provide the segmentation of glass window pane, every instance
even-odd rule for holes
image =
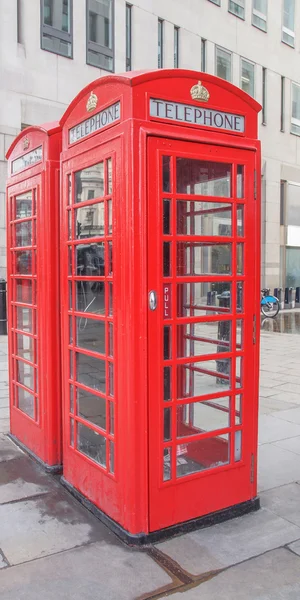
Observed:
[[[16,388],[17,392],[17,405],[20,410],[29,416],[29,417],[34,418],[34,396],[27,391],[22,388],[17,386]]]
[[[177,407],[177,437],[185,437],[226,428],[230,426],[230,397],[220,398],[204,402],[199,402],[182,405]]]
[[[32,274],[32,251],[26,251],[19,251],[15,252],[15,272],[19,274]]]
[[[160,19],[158,19],[158,68],[163,68],[163,21]]]
[[[108,284],[108,305],[109,303],[108,310],[108,315],[111,316],[113,315],[113,284],[114,283],[110,282]]]
[[[16,337],[16,354],[21,357],[31,362],[34,362],[34,339],[25,335],[17,334]]]
[[[109,388],[108,392],[111,397],[115,396],[114,395],[114,364],[110,362],[108,364],[108,370],[109,384]]]
[[[179,284],[177,287],[177,313],[179,317],[196,316],[200,316],[208,314],[226,313],[230,313],[232,308],[231,303],[231,282],[198,282],[196,283],[191,283]]]
[[[112,235],[113,230],[112,215],[112,202],[113,201],[109,200],[107,202],[108,221],[108,235]]]
[[[229,352],[231,349],[231,321],[215,321],[213,322],[191,323],[189,324],[179,325],[177,329],[177,351],[178,357],[186,357],[203,356],[201,355]]]
[[[105,361],[83,354],[76,352],[76,380],[86,386],[99,391],[105,393],[106,389]]]
[[[227,204],[191,201],[177,201],[177,233],[184,235],[219,236],[232,236],[232,206]]]
[[[184,365],[177,365],[177,374],[178,398],[192,397],[216,393],[230,388],[231,359],[221,359],[202,362],[189,363]]]
[[[232,57],[231,53],[221,48],[216,47],[216,75],[230,82],[232,77],[231,72],[232,71],[231,67],[231,63]]]
[[[96,425],[102,429],[106,431],[106,401],[104,397],[97,396],[77,387],[76,388],[76,395],[77,415],[86,420]]]
[[[243,350],[244,348],[244,321],[242,320],[237,320],[236,333],[236,348],[239,350]]]
[[[240,243],[238,243],[237,246],[237,273],[239,274],[243,274],[244,272],[244,244]]]
[[[81,281],[75,281],[76,291],[76,310],[81,312],[101,315],[105,315],[105,283],[102,281],[85,280]]]
[[[110,440],[109,443],[109,469],[110,473],[114,474],[114,468],[115,470],[114,464],[115,460],[114,451],[114,442]]]
[[[239,388],[243,386],[243,358],[241,357],[237,357],[236,360],[236,387]]]
[[[192,275],[209,275],[222,274],[231,275],[231,253],[232,249],[231,244],[213,244],[209,242],[205,243],[197,242],[181,242],[177,244],[177,275],[181,276]]]
[[[76,275],[83,276],[96,277],[105,275],[105,247],[104,243],[100,242],[98,243],[94,243],[80,244],[75,246]]]
[[[70,444],[73,448],[74,446],[74,419],[70,419]]]
[[[294,24],[295,4],[295,0],[284,0],[283,3],[283,26],[292,31],[294,31]]]
[[[16,219],[20,219],[28,217],[31,217],[33,213],[32,208],[32,190],[17,196],[15,201],[16,203],[16,213],[15,217]]]
[[[240,395],[235,397],[235,424],[237,425],[242,424],[242,396]]]
[[[44,24],[53,27],[58,30],[66,32],[70,32],[70,0],[43,0],[43,10]]]
[[[163,372],[164,379],[163,383],[164,387],[164,401],[168,401],[171,400],[171,367],[167,366],[168,367],[164,367]]]
[[[27,304],[32,304],[32,289],[33,285],[31,280],[25,279],[16,279],[16,300],[17,302],[21,302]]]
[[[172,356],[171,337],[171,328],[167,326],[168,327],[164,327],[163,332],[164,340],[163,338],[164,350],[164,360],[169,360]]]
[[[78,451],[84,454],[97,463],[105,467],[106,465],[106,438],[99,433],[82,424],[78,422],[77,425],[77,447]]]
[[[229,446],[229,434],[224,434],[224,435],[202,439],[192,442],[177,447],[177,477],[181,477],[208,469],[215,468],[222,465],[228,464],[230,455]]]
[[[16,246],[28,246],[32,245],[32,221],[26,221],[28,222],[24,222],[16,224],[15,228],[16,236],[16,243],[15,241]]]
[[[115,403],[111,402],[109,404],[109,418],[110,422],[109,429],[111,435],[114,435],[114,428],[115,430],[114,421],[114,404]]]
[[[88,0],[88,6],[89,10],[88,15],[88,37],[89,41],[112,50],[112,6],[112,0]]]
[[[104,236],[105,232],[104,211],[104,202],[99,203],[80,208],[76,210],[75,209],[76,237],[78,239]]]
[[[183,158],[178,157],[176,160],[176,172],[177,192],[183,194],[191,194],[207,196],[215,196],[227,198],[231,196],[231,165],[219,162],[205,161],[199,159]]]
[[[163,191],[166,192],[171,192],[171,176],[170,172],[171,158],[170,156],[163,156],[162,159],[162,171],[163,187]]]
[[[16,312],[17,310],[17,329],[24,331],[24,332],[33,333],[33,323],[32,310],[28,308],[22,307],[17,307]]]
[[[169,441],[172,439],[171,428],[171,408],[165,408],[164,411],[164,416],[163,433],[163,437],[164,441]]]
[[[164,448],[163,451],[163,481],[168,481],[171,479],[172,461],[171,463],[172,449],[170,448]]]
[[[75,191],[74,202],[78,203],[97,198],[104,196],[104,162],[99,163],[91,166],[84,169],[80,171],[75,172]]]
[[[34,368],[26,363],[20,362],[22,361],[17,361],[17,381],[32,390],[34,390]]]
[[[247,93],[253,97],[254,95],[254,64],[251,63],[243,59],[241,61],[241,88]]]
[[[244,235],[244,207],[245,206],[241,205],[237,207],[237,236],[239,237],[243,237]]]
[[[237,295],[236,304],[237,312],[242,312],[244,308],[244,297],[243,299],[244,291],[244,286],[243,282],[237,282]]]
[[[171,226],[170,219],[171,215],[170,208],[171,210],[170,201],[171,200],[165,199],[163,201],[163,234],[168,236],[171,232]]]
[[[67,57],[72,57],[72,47],[71,43],[64,39],[62,39],[56,35],[52,35],[48,33],[42,32],[42,48],[51,52]]]
[[[245,18],[245,1],[243,0],[238,0],[232,1],[234,0],[229,0],[229,12],[231,12],[237,16],[243,19]]]
[[[110,158],[108,159],[107,160],[107,192],[108,194],[112,194],[112,159]]]
[[[168,278],[171,274],[171,244],[168,242],[164,242],[163,245],[163,276]]]
[[[242,454],[242,431],[236,431],[235,434],[235,446],[234,457],[235,462],[237,462],[241,460]]]
[[[108,325],[109,330],[108,331],[108,344],[109,346],[108,351],[108,355],[112,357],[114,356],[114,340],[113,327],[113,323],[109,322]]]
[[[286,226],[295,226],[300,227],[300,186],[288,183],[286,187]]]
[[[76,317],[76,342],[77,346],[93,352],[97,352],[101,354],[105,354],[105,322],[92,319],[88,318],[84,317]]]

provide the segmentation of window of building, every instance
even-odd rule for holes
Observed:
[[[114,71],[113,32],[113,0],[87,0],[87,17],[86,21],[87,31],[87,64],[109,71]]]
[[[285,114],[285,77],[281,76],[281,111],[280,124],[280,128],[281,132],[284,132],[285,128],[284,118]]]
[[[163,20],[159,19],[158,20],[158,68],[163,68]]]
[[[174,68],[178,68],[179,66],[179,27],[174,26]]]
[[[295,134],[300,135],[300,85],[293,83],[292,84],[292,107],[291,128],[291,132]]]
[[[285,198],[286,186],[286,182],[282,180],[280,182],[280,225],[284,226],[285,224]]]
[[[221,0],[208,0],[211,2],[217,5],[218,6],[222,5],[221,4]]]
[[[201,38],[201,70],[202,72],[206,72],[206,39]]]
[[[223,49],[224,48],[216,47],[216,75],[219,77],[228,81],[231,81],[232,76],[231,71],[232,73],[232,65],[231,67],[232,60],[232,56],[230,52]]]
[[[41,0],[41,48],[48,51],[70,58],[72,57],[72,0]]]
[[[267,16],[268,0],[253,0],[252,19],[252,24],[256,27],[266,32],[267,30]]]
[[[282,37],[282,41],[287,44],[293,47],[295,46],[295,0],[283,0],[283,14]]]
[[[255,68],[254,64],[244,59],[241,59],[241,88],[247,93],[253,97],[254,97],[254,90],[255,72]]]
[[[132,68],[132,13],[132,6],[128,4],[126,4],[126,71],[130,71]]]
[[[266,112],[267,92],[267,69],[263,67],[262,70],[262,124],[266,126]]]
[[[238,0],[232,1],[234,0],[229,0],[228,9],[229,12],[242,19],[246,18],[245,17],[245,0]]]

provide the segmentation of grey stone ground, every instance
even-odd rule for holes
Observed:
[[[102,524],[83,508],[52,478],[44,474],[41,469],[6,438],[9,427],[8,412],[7,359],[6,338],[0,336],[0,600],[83,600],[128,600],[165,597],[171,595],[174,600],[233,600],[300,600],[300,380],[299,335],[262,332],[261,357],[259,480],[259,488],[262,507],[260,511],[203,530],[178,537],[142,551],[133,550],[125,546]]]

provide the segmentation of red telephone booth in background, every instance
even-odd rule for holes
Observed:
[[[59,160],[61,148],[61,130],[58,122],[38,127],[30,127],[20,133],[7,152],[9,175],[7,186],[7,236],[8,324],[10,386],[10,421],[12,437],[43,463],[48,470],[57,470],[61,464],[61,397],[60,374],[59,269]]]
[[[190,528],[210,521],[212,512],[216,520],[258,508],[256,478],[258,393],[259,325],[260,241],[260,145],[257,139],[257,114],[261,107],[250,97],[227,82],[206,74],[176,69],[105,77],[87,86],[70,105],[62,119],[62,270],[61,274],[64,429],[64,481],[68,488],[101,511],[102,517],[125,539],[142,543],[182,529],[183,522]]]

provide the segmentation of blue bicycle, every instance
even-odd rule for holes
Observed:
[[[262,290],[261,291],[262,295],[261,302],[261,310],[265,317],[273,318],[278,314],[280,307],[278,298],[274,296],[269,294],[269,289],[264,289]]]

